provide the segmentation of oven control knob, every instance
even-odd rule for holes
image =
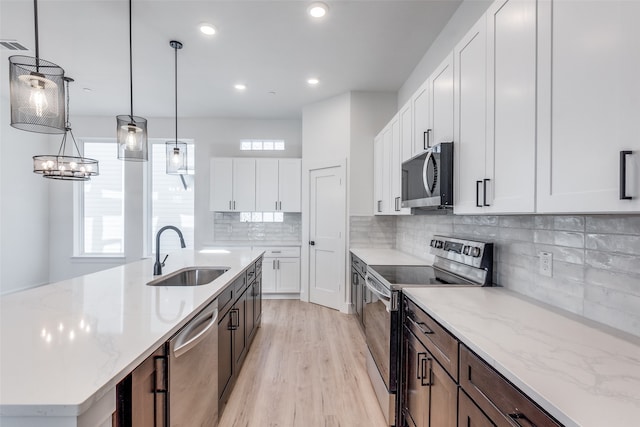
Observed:
[[[430,242],[430,246],[435,248],[435,244],[436,240],[434,239],[433,238]]]
[[[481,251],[479,247],[472,247],[470,250],[470,255],[473,257],[479,257]]]
[[[435,248],[439,249],[443,248],[444,244],[444,242],[440,240],[436,240],[435,243]]]
[[[470,253],[470,251],[471,247],[469,246],[464,246],[463,249],[463,254],[465,255],[469,255]]]

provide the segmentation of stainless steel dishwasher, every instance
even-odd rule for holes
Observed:
[[[218,303],[217,298],[198,314],[169,341],[169,414],[170,426],[216,426],[218,422],[218,329],[217,325],[218,313]]]

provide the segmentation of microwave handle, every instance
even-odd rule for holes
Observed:
[[[424,187],[428,197],[432,197],[433,195],[429,187],[427,180],[427,170],[429,162],[433,156],[433,152],[434,151],[430,150],[427,155],[424,161],[422,174],[423,182]]]

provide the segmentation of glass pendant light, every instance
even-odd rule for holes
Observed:
[[[39,57],[38,19],[37,0],[34,1],[35,41],[35,58],[21,55],[9,57],[10,67],[10,96],[11,126],[26,131],[49,134],[59,134],[65,132],[64,91],[64,70],[57,65]]]
[[[170,46],[174,49],[175,55],[175,141],[166,141],[166,173],[172,175],[183,175],[188,174],[187,153],[187,144],[183,142],[178,142],[178,123],[177,100],[177,96],[178,92],[177,87],[177,51],[184,46],[181,42],[174,40],[170,42]]]
[[[65,132],[59,149],[57,155],[37,155],[33,157],[33,169],[34,173],[41,174],[46,178],[59,180],[80,181],[87,181],[93,176],[99,175],[99,165],[97,160],[89,158],[82,157],[72,131],[69,119],[69,83],[75,81],[71,78],[65,76],[64,81],[66,88],[66,105]],[[70,152],[67,156],[67,135],[70,135],[74,145],[70,145]]]
[[[129,49],[130,71],[130,115],[117,115],[117,128],[118,158],[122,160],[141,161],[148,161],[148,144],[147,119],[133,115],[133,82],[132,59],[132,2],[129,0]]]

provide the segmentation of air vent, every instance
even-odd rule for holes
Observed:
[[[25,51],[30,50],[27,48],[22,44],[15,40],[0,40],[0,45],[2,46],[2,50],[21,51]]]

